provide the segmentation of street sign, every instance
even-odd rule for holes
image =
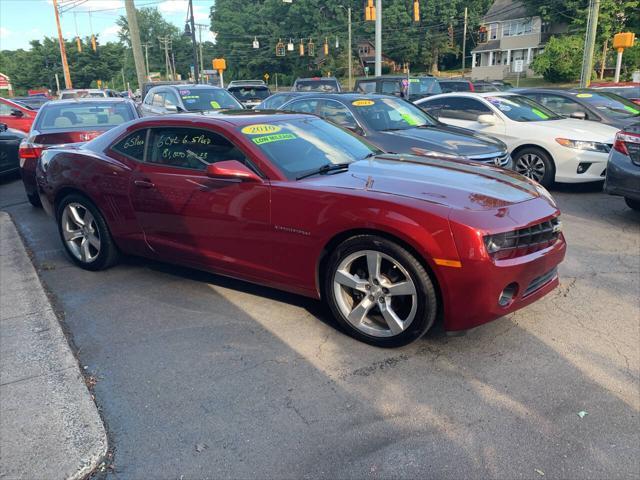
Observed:
[[[514,70],[512,70],[516,73],[520,73],[523,72],[524,60],[522,59],[516,59],[518,60],[514,60]]]
[[[270,77],[268,73],[266,73],[263,75],[263,79],[264,78],[267,83],[269,78]]]

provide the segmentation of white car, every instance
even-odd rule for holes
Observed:
[[[414,103],[444,123],[469,129],[498,138],[507,144],[516,171],[546,186],[554,182],[575,183],[598,181],[604,180],[607,161],[617,129],[608,125],[561,117],[539,104],[523,96],[507,92],[465,93],[460,92],[437,95],[418,100]]]

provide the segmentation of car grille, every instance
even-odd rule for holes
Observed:
[[[508,232],[498,234],[488,235],[484,237],[485,245],[490,255],[497,259],[513,258],[526,255],[546,248],[554,244],[557,240],[560,234],[561,228],[561,223],[558,216],[549,220],[524,228]]]
[[[475,156],[468,157],[470,160],[480,162],[486,164],[504,167],[508,166],[511,160],[510,153],[506,153],[496,156]]]
[[[529,285],[523,294],[523,298],[535,292],[555,278],[557,275],[557,268],[554,267],[553,269],[546,273],[540,276],[535,278]]]

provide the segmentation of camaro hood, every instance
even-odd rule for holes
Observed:
[[[543,187],[514,172],[486,165],[476,165],[463,162],[409,155],[392,155],[386,154],[350,164],[348,172],[314,177],[310,180],[317,184],[342,188],[358,189],[433,202],[456,209],[485,210],[501,208],[540,197],[545,197],[550,204],[554,205],[553,199]]]
[[[469,157],[486,155],[506,151],[506,145],[499,140],[484,135],[476,134],[470,130],[443,125],[435,125],[437,126],[411,128],[403,130],[380,132],[383,137],[387,137],[384,142],[391,146],[387,150],[404,153],[401,149],[393,150],[394,140],[402,144],[409,143],[413,147]]]

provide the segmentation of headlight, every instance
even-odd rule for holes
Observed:
[[[610,150],[610,145],[603,143],[591,141],[575,140],[568,139],[564,138],[555,138],[556,142],[565,147],[570,148],[587,151],[593,151],[608,154]]]

